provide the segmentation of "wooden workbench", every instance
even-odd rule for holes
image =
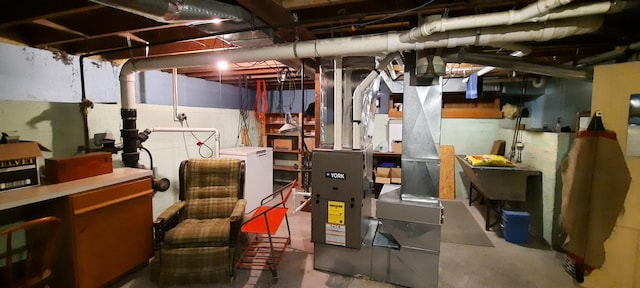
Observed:
[[[56,184],[46,185],[0,192],[0,224],[7,224],[48,216],[55,216],[62,219],[60,247],[52,273],[53,287],[88,288],[100,287],[116,279],[129,271],[146,264],[153,253],[152,226],[152,204],[151,171],[131,168],[116,168],[112,173]]]

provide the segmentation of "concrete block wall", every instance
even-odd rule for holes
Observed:
[[[499,119],[448,119],[446,118],[441,120],[441,145],[453,145],[455,149],[455,154],[469,155],[474,154],[486,154],[490,152],[493,144],[496,139],[501,120]],[[455,197],[459,199],[468,198],[468,192],[461,176],[462,169],[456,160],[455,179]]]
[[[539,195],[532,193],[528,193],[525,207],[531,214],[531,229],[532,235],[541,237],[551,244],[558,244],[561,232],[558,222],[558,217],[560,210],[560,205],[562,184],[559,171],[562,161],[568,152],[573,138],[574,133],[531,132],[527,131],[522,131],[521,140],[524,145],[521,157],[522,164],[536,169],[542,171],[542,180],[539,186],[528,187],[529,191],[539,191]],[[510,151],[514,130],[513,129],[501,128],[498,134],[498,138],[506,141],[506,151]]]
[[[60,58],[61,56],[48,51],[0,43],[0,81],[4,90],[0,97],[0,131],[13,135],[19,135],[21,139],[37,141],[54,151],[44,153],[44,157],[66,157],[75,154],[79,146],[84,144],[82,121],[77,103],[81,100],[81,93],[78,57]],[[187,123],[180,123],[173,120],[171,74],[157,71],[152,71],[138,74],[137,88],[137,126],[139,130],[154,127],[178,127],[182,126],[216,128],[221,132],[221,148],[239,146],[240,112],[239,90],[235,87],[181,76],[178,77],[179,99],[178,112],[187,114]],[[118,79],[119,67],[106,62],[85,59],[85,75],[87,98],[94,102],[94,108],[89,110],[88,120],[90,137],[96,133],[111,132],[117,143],[121,143],[120,132],[122,125],[120,114],[120,91]],[[152,153],[157,176],[169,178],[172,183],[171,191],[155,194],[153,201],[154,217],[177,200],[178,182],[177,169],[181,160],[193,157],[209,156],[210,150],[196,146],[198,140],[204,141],[210,133],[177,133],[155,132],[144,144]],[[249,114],[250,140],[257,145],[258,131],[253,112]],[[149,166],[149,157],[141,150],[139,163]],[[243,91],[250,97],[244,99],[252,105],[255,101],[255,92]],[[114,166],[122,166],[120,154],[114,154]],[[204,143],[213,145],[211,139]]]

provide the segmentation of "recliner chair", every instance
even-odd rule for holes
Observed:
[[[154,227],[156,250],[155,256],[151,263],[151,278],[158,281],[161,286],[166,286],[196,283],[231,282],[237,251],[238,240],[246,204],[244,197],[244,178],[245,172],[244,161],[234,159],[191,159],[181,162],[179,170],[179,178],[180,186],[179,201],[168,208],[154,222]]]

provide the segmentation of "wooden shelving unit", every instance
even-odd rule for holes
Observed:
[[[448,95],[443,95],[443,99],[442,118],[471,118],[494,119],[499,119],[503,117],[500,105],[500,99],[498,95],[484,95],[478,99],[471,100],[467,99],[464,99],[464,94],[456,93],[452,93]]]
[[[278,130],[285,122],[286,113],[267,113],[264,130],[265,132],[263,142],[268,147],[272,147],[274,160],[273,167],[273,176],[274,182],[289,182],[297,178],[299,186],[302,182],[302,174],[299,168],[302,167],[303,141],[305,141],[309,150],[312,150],[316,145],[315,129],[316,123],[314,118],[309,116],[304,116],[304,120],[302,113],[292,113],[292,118],[299,126],[303,127],[304,136],[302,138],[300,132],[283,133],[279,133]]]

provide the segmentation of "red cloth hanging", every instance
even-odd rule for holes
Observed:
[[[257,80],[256,95],[256,99],[255,110],[256,116],[261,122],[265,121],[268,108],[267,94],[266,83],[264,80]]]

